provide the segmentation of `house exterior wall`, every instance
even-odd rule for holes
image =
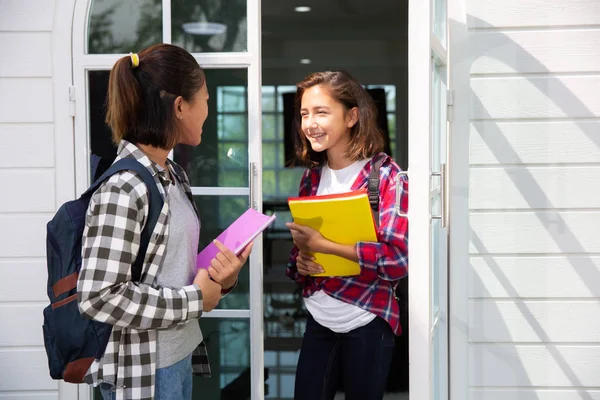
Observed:
[[[596,0],[468,0],[466,10],[471,52],[470,79],[469,211],[470,225],[467,337],[469,398],[480,400],[520,399],[525,400],[551,400],[600,399],[600,275],[600,118],[600,3]]]
[[[72,121],[68,109],[68,87],[70,80],[70,42],[54,42],[55,34],[71,27],[63,23],[70,20],[70,12],[64,13],[65,1],[35,0],[0,0],[0,179],[3,183],[0,207],[0,320],[0,400],[16,399],[47,400],[59,399],[59,383],[49,377],[42,335],[42,310],[46,303],[45,225],[60,204],[74,195],[72,140]]]

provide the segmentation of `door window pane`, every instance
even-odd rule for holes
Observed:
[[[111,0],[92,0],[88,23],[87,54],[110,54],[136,52],[153,44],[162,43],[162,2],[155,0],[131,0],[127,1]]]
[[[248,319],[241,319],[201,318],[200,323],[211,366],[212,377],[194,377],[193,386],[193,399],[250,399],[250,335]]]
[[[242,112],[246,111],[246,102],[247,86],[220,86],[217,88],[218,102],[218,107],[221,112]]]
[[[275,87],[271,86],[262,86],[262,111],[267,113],[271,112],[275,112],[276,100]]]
[[[239,140],[247,139],[247,117],[245,113],[239,114],[223,112],[217,114],[218,120],[218,129],[217,131],[219,139],[223,139],[228,140],[232,139]]]
[[[245,196],[195,196],[195,202],[199,211],[201,223],[201,227],[199,245],[199,251],[205,248],[214,239],[219,235],[244,212],[248,209],[249,198]],[[220,300],[217,309],[249,309],[249,264],[247,263],[240,272],[238,279],[238,284],[234,290]]]
[[[174,153],[174,160],[182,166],[188,174],[192,186],[225,187],[248,186],[248,125],[247,102],[247,70],[207,69],[205,73],[209,92],[209,113],[203,127],[202,141],[199,146],[193,147],[182,145],[177,146]]]
[[[283,162],[282,158],[278,157],[278,153],[282,153],[280,148],[279,143],[267,142],[262,144],[263,158],[263,168],[267,169],[278,168],[283,168]]]
[[[444,47],[446,47],[446,34],[447,4],[447,0],[432,0],[434,4],[434,19],[433,24],[434,28],[434,32],[436,36]]]
[[[446,69],[433,63],[432,70],[432,111],[431,148],[431,167],[433,172],[440,172],[440,164],[445,162],[446,158],[446,132],[447,128],[446,113],[447,102],[446,95],[447,90],[446,85]]]
[[[111,132],[105,122],[106,111],[105,104],[107,94],[109,75],[110,71],[88,71],[89,92],[89,109],[88,109],[90,125],[89,132],[89,140],[91,153],[106,160],[109,166],[116,156],[117,147],[113,144]]]
[[[277,125],[277,114],[274,114],[263,112],[262,119],[262,140],[274,140],[278,139],[279,128]]]
[[[439,287],[440,263],[443,258],[440,257],[441,246],[440,245],[441,226],[439,220],[435,219],[430,222],[431,242],[431,279],[432,285],[431,289],[432,303],[432,307],[431,320],[432,324],[435,322],[436,316],[439,310]]]
[[[195,53],[224,52],[247,52],[247,14],[245,1],[227,0],[223,1],[205,0],[172,0],[171,12],[172,38],[172,43],[184,48],[189,51]]]

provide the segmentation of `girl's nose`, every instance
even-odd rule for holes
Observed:
[[[310,120],[308,130],[309,134],[317,134],[322,133],[322,128],[316,122],[310,123]]]
[[[314,115],[307,115],[303,121],[304,125],[305,123],[306,129],[309,129],[316,125],[316,122],[313,116]]]

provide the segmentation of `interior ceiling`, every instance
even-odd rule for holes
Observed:
[[[295,6],[308,6],[312,8],[311,13],[304,13],[304,15],[320,15],[326,17],[341,17],[345,16],[364,17],[372,16],[377,17],[392,13],[402,13],[407,11],[407,1],[397,0],[373,0],[369,1],[361,0],[295,0],[291,1],[271,0],[262,0],[261,3],[263,17],[293,17],[302,14],[294,11]]]
[[[406,0],[262,0],[262,48],[264,69],[288,68],[299,68],[315,70],[326,68],[373,68],[406,65],[407,41],[407,24],[408,4]],[[310,6],[312,11],[303,13],[294,11],[296,6]],[[311,59],[310,66],[300,64],[300,59]]]

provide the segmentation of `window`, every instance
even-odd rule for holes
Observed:
[[[389,136],[390,155],[395,158],[396,156],[396,87],[393,85],[367,85],[366,90],[383,89],[385,93],[385,104],[378,105],[378,110],[384,110],[383,105],[385,105],[385,111]]]
[[[284,158],[284,108],[282,94],[296,91],[296,86],[262,86],[262,126],[263,178],[263,199],[268,200],[284,199],[297,194],[298,186],[303,170],[302,168],[286,168]],[[220,180],[222,186],[242,186],[246,181],[248,155],[246,151],[248,134],[247,129],[247,88],[243,86],[218,86],[217,91],[217,126],[219,142],[219,154],[226,155],[232,161],[222,173]],[[396,87],[392,85],[369,85],[365,87],[371,92],[377,89],[382,89],[385,93],[384,104],[378,104],[379,110],[385,110],[390,146],[390,154],[395,154],[396,123]],[[373,92],[375,100],[379,101]]]

